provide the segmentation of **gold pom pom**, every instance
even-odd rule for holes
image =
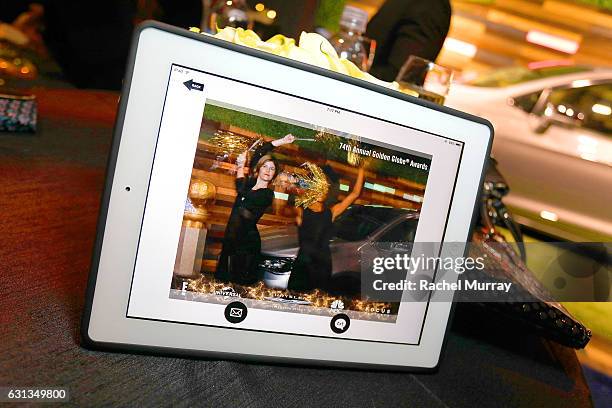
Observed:
[[[329,183],[326,175],[320,167],[307,161],[304,165],[308,171],[307,175],[301,177],[301,184],[306,185],[306,187],[297,197],[295,201],[295,206],[306,208],[318,201],[322,200],[327,196],[329,189]]]
[[[253,139],[246,136],[236,134],[232,132],[220,129],[216,131],[212,138],[208,141],[217,149],[218,153],[238,154],[247,150],[253,143]]]

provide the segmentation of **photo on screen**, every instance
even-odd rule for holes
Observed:
[[[364,135],[351,135],[334,130],[208,100],[205,109],[189,187],[186,193],[184,215],[169,296],[174,299],[211,303],[226,303],[228,298],[250,299],[250,307],[296,313],[330,315],[338,310],[355,311],[365,319],[395,321],[399,308],[399,303],[372,302],[361,296],[361,271],[359,252],[369,247],[384,251],[384,242],[414,242],[432,158],[426,154],[375,142]]]

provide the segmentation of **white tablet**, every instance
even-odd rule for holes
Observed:
[[[372,256],[408,242],[441,242],[466,242],[492,139],[492,126],[484,120],[419,100],[374,84],[206,36],[157,23],[146,23],[137,30],[121,99],[108,170],[82,328],[84,344],[92,347],[289,363],[406,369],[431,369],[437,367],[453,304],[439,300],[434,290],[418,301],[387,301],[368,296],[359,289]]]

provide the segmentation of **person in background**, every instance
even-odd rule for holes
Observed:
[[[106,0],[102,2],[75,0],[64,0],[60,2],[48,1],[44,3],[45,29],[43,35],[46,45],[61,67],[66,78],[79,88],[120,89],[126,65],[137,6],[132,1],[118,0]]]
[[[326,204],[328,197],[328,192],[318,197],[316,201],[305,208],[297,207],[296,223],[298,228],[299,251],[288,284],[288,289],[294,291],[309,291],[317,288],[325,290],[329,289],[332,272],[332,260],[330,242],[334,233],[334,220],[339,216],[360,196],[365,178],[365,169],[363,164],[359,169],[353,189],[342,201],[330,206]]]
[[[368,24],[366,36],[377,41],[377,47],[373,64],[370,70],[371,74],[384,81],[391,81],[395,80],[401,67],[411,54],[434,62],[442,47],[450,26],[451,8],[449,0],[387,0]]]
[[[183,28],[196,27],[200,27],[202,22],[203,4],[202,0],[183,0],[179,1],[173,0],[157,0],[158,6],[157,15],[152,16],[157,19],[172,25]]]
[[[137,5],[135,0],[107,0],[103,1],[79,0],[48,0],[28,1],[18,0],[9,7],[0,7],[0,20],[13,21],[13,26],[27,36],[33,48],[46,51],[40,53],[42,58],[48,58],[46,50],[61,68],[65,80],[80,88],[120,89],[125,70],[129,47],[137,13]]]
[[[201,0],[187,0],[179,2],[173,2],[169,0],[107,0],[103,1],[83,0],[15,0],[0,2],[0,21],[10,22],[28,37],[30,41],[40,49],[45,48],[61,68],[65,80],[80,88],[88,88],[120,90],[126,66],[133,30],[139,22],[151,18],[184,28],[200,25],[202,10]]]

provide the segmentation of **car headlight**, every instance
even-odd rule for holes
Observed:
[[[271,257],[265,257],[259,262],[259,267],[264,270],[273,273],[283,273],[290,272],[292,268],[293,262],[293,258]]]

